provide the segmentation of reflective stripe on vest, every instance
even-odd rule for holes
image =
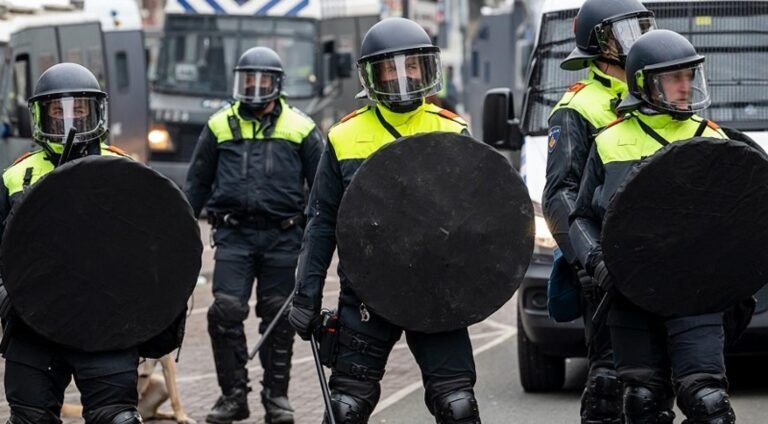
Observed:
[[[305,115],[289,106],[284,100],[280,99],[282,110],[268,138],[262,131],[258,121],[248,120],[241,117],[238,112],[240,101],[218,112],[211,117],[207,124],[219,143],[227,142],[236,139],[231,130],[229,121],[230,117],[235,117],[240,125],[241,139],[280,139],[299,144],[306,138],[315,127],[315,123]]]
[[[367,107],[361,109],[351,118],[332,127],[328,137],[334,149],[338,160],[359,159],[365,159],[384,145],[395,140],[394,136],[380,123],[376,115],[375,107]],[[404,124],[396,126],[397,131],[404,136],[430,132],[447,132],[460,133],[466,130],[466,126],[460,118],[452,119],[440,114],[441,108],[430,104],[425,104]]]
[[[651,155],[663,146],[642,129],[637,120],[640,119],[670,143],[694,137],[701,126],[702,118],[695,116],[683,121],[674,120],[668,115],[661,115],[651,116],[632,113],[620,122],[606,129],[596,137],[597,150],[604,165],[611,162],[634,161]],[[719,130],[706,126],[701,136],[724,139],[725,135]]]

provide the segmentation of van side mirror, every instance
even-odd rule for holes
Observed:
[[[484,99],[482,118],[483,140],[486,143],[498,149],[520,150],[522,148],[523,138],[519,122],[514,116],[513,94],[509,88],[494,88],[487,92]]]
[[[337,77],[343,79],[350,78],[352,74],[353,60],[352,53],[348,52],[335,52],[335,63],[336,67],[335,71]]]

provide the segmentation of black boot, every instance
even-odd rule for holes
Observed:
[[[265,424],[294,424],[294,419],[293,417],[294,411],[290,404],[287,396],[277,396],[271,395],[269,389],[264,389],[261,393],[262,403],[265,409]]]
[[[287,320],[285,315],[281,315],[278,322],[263,344],[259,352],[259,356],[264,372],[262,384],[263,388],[261,393],[262,401],[265,411],[265,424],[294,424],[293,411],[288,400],[288,390],[290,375],[292,352],[295,331]],[[262,301],[257,309],[257,315],[262,317],[260,332],[264,332],[279,308],[286,300],[281,297],[266,297]]]
[[[247,400],[247,389],[233,389],[230,393],[220,396],[208,415],[206,417],[206,422],[216,424],[229,424],[234,421],[247,419],[250,415]]]

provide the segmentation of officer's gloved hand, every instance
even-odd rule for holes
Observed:
[[[594,290],[597,286],[595,280],[588,274],[586,270],[579,268],[577,271],[577,276],[579,283],[581,287],[584,291],[590,291]]]
[[[294,304],[292,307],[288,316],[288,320],[299,336],[304,340],[310,340],[310,335],[319,328],[321,324],[321,318],[320,313],[313,308],[310,308]]]
[[[614,283],[613,279],[608,270],[603,259],[602,260],[602,256],[594,269],[593,276],[598,286],[602,289],[606,291],[612,290]]]

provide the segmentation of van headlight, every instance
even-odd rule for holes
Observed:
[[[170,135],[166,128],[163,126],[157,125],[152,127],[147,137],[149,144],[150,149],[153,151],[172,151],[174,146],[171,140]]]
[[[539,203],[535,202],[534,205],[534,221],[535,227],[534,250],[534,256],[553,256],[553,251],[557,246],[556,242],[549,229],[546,221],[544,217]]]

